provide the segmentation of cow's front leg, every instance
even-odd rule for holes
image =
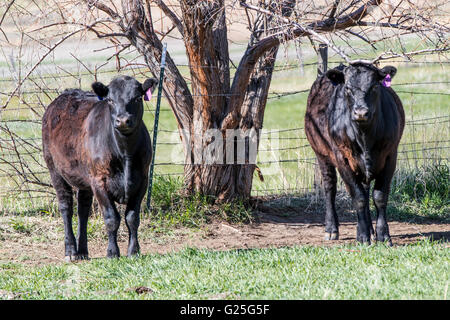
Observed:
[[[363,183],[362,185],[365,193],[365,199],[367,199],[366,204],[366,220],[368,221],[371,238],[373,240],[374,240],[375,232],[373,227],[371,214],[370,211],[370,183],[368,184]]]
[[[356,185],[355,188],[354,193],[352,197],[353,203],[354,208],[357,213],[358,220],[357,231],[357,241],[363,243],[370,245],[371,233],[373,233],[373,229],[370,216],[369,207],[369,200],[368,193],[363,186]]]
[[[128,229],[129,235],[129,241],[127,253],[128,257],[134,256],[140,253],[140,248],[138,238],[138,229],[140,222],[140,206],[141,202],[139,201],[138,203],[128,204],[126,209],[125,216],[126,224]]]
[[[386,214],[388,198],[389,197],[390,187],[391,180],[395,170],[396,164],[396,155],[388,158],[386,162],[385,167],[376,179],[372,196],[377,213],[376,224],[376,240],[382,242],[386,242],[390,246],[392,246],[392,243],[389,231]]]
[[[377,211],[376,230],[376,241],[382,242],[386,242],[390,246],[392,246],[392,243],[389,231],[386,215],[386,211],[389,193],[390,192],[385,192],[381,190],[374,188],[373,193],[373,200]]]
[[[146,178],[142,185],[141,189],[139,191],[135,196],[131,197],[127,205],[125,213],[125,219],[129,234],[129,241],[127,254],[129,258],[130,257],[139,254],[140,250],[138,239],[138,230],[140,222],[140,212],[141,204],[147,190],[147,185],[148,179]]]
[[[369,196],[367,190],[357,178],[350,168],[345,168],[341,167],[339,170],[341,176],[344,181],[351,196],[353,204],[354,209],[357,214],[357,241],[366,244],[370,244],[371,229],[373,229],[371,223],[370,214],[368,214]]]
[[[120,224],[120,216],[115,205],[113,200],[109,198],[108,194],[106,190],[100,189],[96,189],[94,192],[100,207],[103,214],[105,225],[107,232],[108,236],[108,240],[107,257],[112,258],[116,257],[120,257],[120,251],[117,242],[117,234]]]

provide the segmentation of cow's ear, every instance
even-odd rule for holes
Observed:
[[[142,85],[143,94],[147,93],[149,89],[152,93],[154,91],[158,83],[157,79],[153,78],[148,78],[150,79],[146,79],[144,83]]]
[[[107,86],[106,86],[100,82],[95,82],[92,84],[92,88],[94,92],[95,93],[96,93],[99,98],[105,98],[108,94],[109,90]]]
[[[396,75],[397,71],[397,70],[395,67],[391,66],[386,66],[379,70],[379,71],[380,80],[384,79],[389,73],[391,79]]]
[[[330,79],[331,82],[335,85],[340,84],[345,82],[345,79],[344,74],[342,71],[335,69],[331,69],[326,72],[326,77]]]

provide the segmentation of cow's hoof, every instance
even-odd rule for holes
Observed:
[[[367,245],[371,245],[371,243],[370,236],[359,236],[358,235],[357,240],[360,244]]]
[[[65,256],[65,262],[75,262],[81,260],[89,260],[88,254],[78,254],[74,255],[71,255]]]
[[[120,254],[117,250],[117,252],[112,252],[108,251],[107,254],[107,258],[112,258],[110,259],[116,258],[120,258]]]
[[[339,233],[337,232],[330,232],[332,233],[326,232],[324,238],[324,239],[328,241],[329,240],[338,240],[339,238]]]
[[[377,237],[376,241],[380,243],[383,243],[388,246],[391,247],[393,246],[390,236],[377,236]]]
[[[139,257],[140,255],[140,250],[139,248],[135,248],[130,250],[128,250],[127,255],[130,258],[135,257]]]
[[[65,256],[65,262],[74,262],[78,260],[78,256],[76,255],[67,255],[69,256]]]
[[[140,254],[139,252],[134,252],[136,253],[128,253],[127,256],[129,258],[137,258],[141,255]]]

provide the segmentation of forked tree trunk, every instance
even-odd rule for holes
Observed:
[[[248,199],[250,196],[256,159],[250,157],[250,143],[256,144],[255,149],[259,144],[259,131],[262,127],[263,117],[278,46],[273,47],[261,56],[249,78],[238,87],[239,78],[243,68],[248,68],[248,65],[240,65],[236,72],[232,92],[230,85],[229,59],[224,4],[223,0],[209,2],[192,0],[182,0],[182,7],[184,26],[184,36],[191,74],[194,105],[193,112],[193,128],[190,138],[192,142],[194,161],[193,169],[185,172],[185,179],[188,189],[207,195],[211,195],[221,202],[236,198]],[[224,126],[224,120],[231,110],[233,101],[238,109],[237,121],[229,126]],[[262,30],[264,26],[271,28],[272,24],[272,16],[264,21],[261,14],[253,27],[254,30]],[[221,151],[209,146],[217,141],[207,133],[213,130],[219,133],[223,142]],[[295,1],[274,1],[272,5],[284,5],[283,15],[290,15]],[[248,49],[263,36],[263,32],[254,32]],[[207,163],[208,159],[214,158],[218,151],[222,156],[216,164]],[[241,152],[245,153],[244,159],[237,154]],[[234,139],[245,140],[239,143]],[[234,129],[234,134],[229,136]]]

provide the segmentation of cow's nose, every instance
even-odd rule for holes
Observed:
[[[132,122],[131,117],[127,116],[120,116],[122,117],[117,117],[116,120],[115,124],[116,128],[121,129],[129,128],[131,126]]]
[[[369,110],[365,108],[358,108],[353,110],[353,119],[357,121],[364,121],[368,120],[369,112]]]

